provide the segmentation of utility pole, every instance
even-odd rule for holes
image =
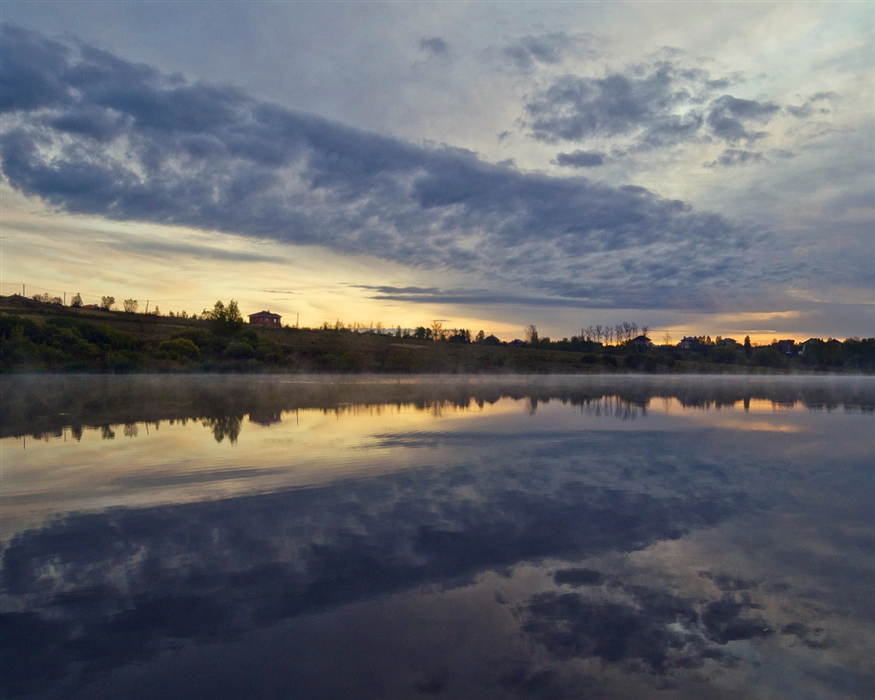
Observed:
[[[145,314],[148,314],[149,302],[149,300],[147,300],[145,312]]]
[[[63,305],[66,306],[66,292],[62,293],[64,294],[64,300]]]

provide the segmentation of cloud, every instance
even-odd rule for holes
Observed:
[[[567,308],[581,308],[584,304],[580,299],[556,297],[541,295],[530,295],[484,288],[458,288],[444,289],[437,287],[405,287],[354,285],[358,288],[374,292],[370,298],[382,301],[402,301],[407,303],[477,305],[510,305],[517,306]]]
[[[420,40],[419,45],[420,50],[432,56],[444,58],[450,56],[450,48],[446,41],[439,37],[425,37]]]
[[[597,136],[610,137],[644,130],[656,134],[668,134],[680,128],[697,130],[702,120],[696,109],[697,94],[706,90],[707,74],[703,71],[683,71],[667,60],[649,66],[631,68],[627,73],[613,72],[602,78],[589,78],[567,75],[556,78],[548,88],[539,94],[525,106],[525,122],[537,140],[553,144],[559,140],[578,141]]]
[[[462,148],[419,146],[257,100],[237,88],[184,80],[82,44],[60,43],[20,28],[5,26],[2,40],[3,120],[2,173],[12,187],[71,213],[99,215],[115,220],[185,226],[295,244],[321,245],[344,254],[368,255],[414,267],[467,274],[485,288],[525,290],[525,296],[557,296],[573,302],[609,306],[681,307],[714,303],[756,273],[745,253],[758,237],[716,215],[695,211],[685,202],[665,199],[644,188],[608,186],[579,177],[561,178],[518,170],[510,163],[493,164]],[[599,82],[566,81],[568,89],[590,107],[594,121],[576,119],[571,135],[592,129],[616,132],[650,120],[652,134],[670,132],[651,118],[676,99],[671,69],[664,68],[634,81],[618,76]],[[770,111],[751,111],[733,101],[725,107],[734,118],[760,119]]]
[[[414,297],[424,295],[438,295],[442,293],[439,287],[423,287],[413,286],[399,287],[383,285],[353,285],[357,288],[377,293],[382,299],[386,296],[393,298],[398,295],[401,295]]]
[[[716,93],[740,81],[739,75],[716,79],[703,69],[686,67],[679,61],[664,60],[649,64],[632,66],[621,72],[611,72],[601,78],[566,75],[555,78],[546,89],[537,94],[525,105],[523,123],[537,141],[556,144],[561,141],[584,142],[594,138],[608,139],[625,138],[632,141],[628,151],[645,151],[713,138],[733,144],[743,140],[751,141],[765,137],[766,132],[751,130],[751,124],[766,124],[781,111],[781,107],[773,101],[759,102]],[[806,116],[807,103],[802,108],[793,108],[795,116]],[[827,98],[823,92],[811,100],[819,101]]]
[[[604,163],[604,153],[597,151],[587,151],[577,150],[571,153],[558,153],[556,157],[556,162],[559,166],[578,168],[598,167]]]
[[[780,111],[780,107],[772,102],[763,103],[753,100],[738,99],[729,95],[723,95],[712,103],[707,122],[714,134],[718,137],[729,142],[736,142],[742,140],[755,140],[767,135],[763,132],[750,132],[745,123],[766,123]]]
[[[766,160],[763,154],[747,150],[730,148],[723,151],[717,159],[706,164],[706,167],[713,168],[720,167],[744,165],[754,163],[762,162]]]
[[[528,35],[521,38],[501,49],[502,56],[517,69],[526,71],[532,69],[537,63],[548,64],[556,64],[560,63],[566,50],[578,40],[564,32],[553,32],[548,34],[538,35]]]
[[[833,92],[820,92],[813,95],[805,101],[802,105],[796,106],[789,106],[785,109],[790,115],[799,118],[806,118],[816,113],[821,114],[827,114],[831,111],[828,106],[823,105],[818,103],[829,102],[838,96]]]

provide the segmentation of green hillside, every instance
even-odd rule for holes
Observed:
[[[439,341],[350,331],[260,327],[242,323],[238,317],[236,323],[68,307],[14,296],[0,298],[0,366],[3,372],[85,372],[108,373],[158,372],[240,372],[427,373],[595,373],[640,372],[663,373],[702,372],[875,371],[875,339],[851,340],[812,351],[807,357],[786,357],[770,346],[751,351],[701,348],[687,352],[673,347],[642,350],[631,344],[606,347],[577,338],[522,347],[496,342],[468,342],[466,338]]]

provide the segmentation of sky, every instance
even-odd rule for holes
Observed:
[[[513,339],[534,323],[542,336],[570,337],[586,326],[627,321],[650,327],[653,340],[708,334],[752,339],[875,336],[875,4],[868,2],[263,2],[3,2],[0,8],[0,278],[3,293],[80,293],[87,304],[106,296],[138,299],[141,309],[197,313],[219,300],[237,299],[244,315],[268,309],[303,327],[340,322],[410,328],[440,320],[447,329],[465,327]]]

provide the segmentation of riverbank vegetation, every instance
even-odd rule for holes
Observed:
[[[1,297],[0,302],[0,366],[3,372],[54,372],[109,373],[174,372],[491,373],[708,373],[875,372],[875,338],[836,340],[811,340],[800,354],[798,346],[734,344],[706,337],[687,339],[686,347],[649,345],[638,338],[628,338],[617,344],[605,344],[586,329],[578,336],[556,340],[539,337],[533,325],[526,330],[526,341],[501,342],[498,338],[464,329],[418,328],[412,332],[379,330],[363,333],[342,324],[315,329],[245,325],[235,302],[219,303],[199,319],[63,306],[19,297]]]

